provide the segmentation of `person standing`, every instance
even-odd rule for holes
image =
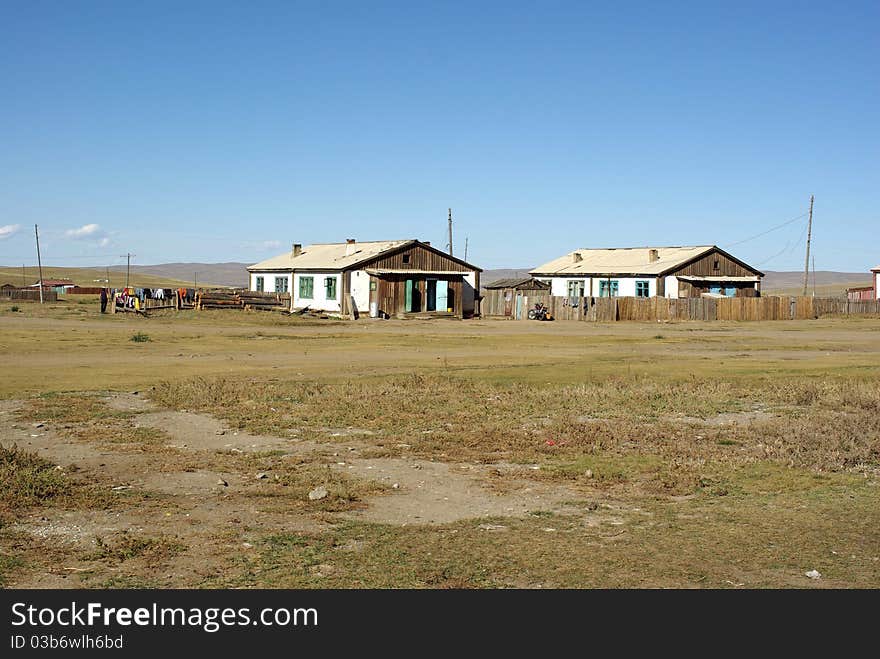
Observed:
[[[103,315],[106,311],[108,300],[107,289],[102,287],[100,294],[101,312]]]

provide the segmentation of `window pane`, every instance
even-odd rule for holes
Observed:
[[[299,282],[299,297],[305,299],[313,299],[313,277],[300,277]]]
[[[263,292],[264,290],[264,278],[262,277],[256,277],[256,283],[255,287],[257,292]]]
[[[336,277],[329,277],[325,279],[325,298],[328,300],[336,300]]]

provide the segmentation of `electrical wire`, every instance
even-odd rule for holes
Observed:
[[[789,225],[796,221],[808,216],[810,212],[806,212],[781,224],[750,237],[733,243],[727,244],[723,247],[727,248],[739,245],[750,241],[768,234],[779,229]]]

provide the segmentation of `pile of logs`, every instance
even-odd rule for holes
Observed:
[[[238,294],[245,309],[279,311],[288,311],[290,307],[290,294],[284,293],[262,293],[251,291],[243,291]]]
[[[288,311],[290,306],[290,293],[265,293],[243,290],[238,291],[199,291],[196,295],[196,309],[235,309],[281,311]]]
[[[198,291],[196,294],[196,300],[195,305],[197,309],[241,309],[242,307],[240,299],[237,293],[231,292],[205,291]]]

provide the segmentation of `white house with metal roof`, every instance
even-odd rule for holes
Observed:
[[[529,273],[536,278],[551,283],[551,295],[573,298],[578,297],[655,297],[685,298],[705,295],[751,297],[760,295],[761,272],[714,245],[692,246],[579,249],[537,267]]]
[[[290,252],[271,258],[248,267],[251,291],[291,292],[291,309],[309,309],[355,316],[369,312],[371,316],[383,316],[415,314],[448,315],[466,318],[475,314],[481,269],[434,248],[429,243],[416,240],[376,241],[360,242],[349,238],[345,243],[315,244],[304,247],[295,243]]]

